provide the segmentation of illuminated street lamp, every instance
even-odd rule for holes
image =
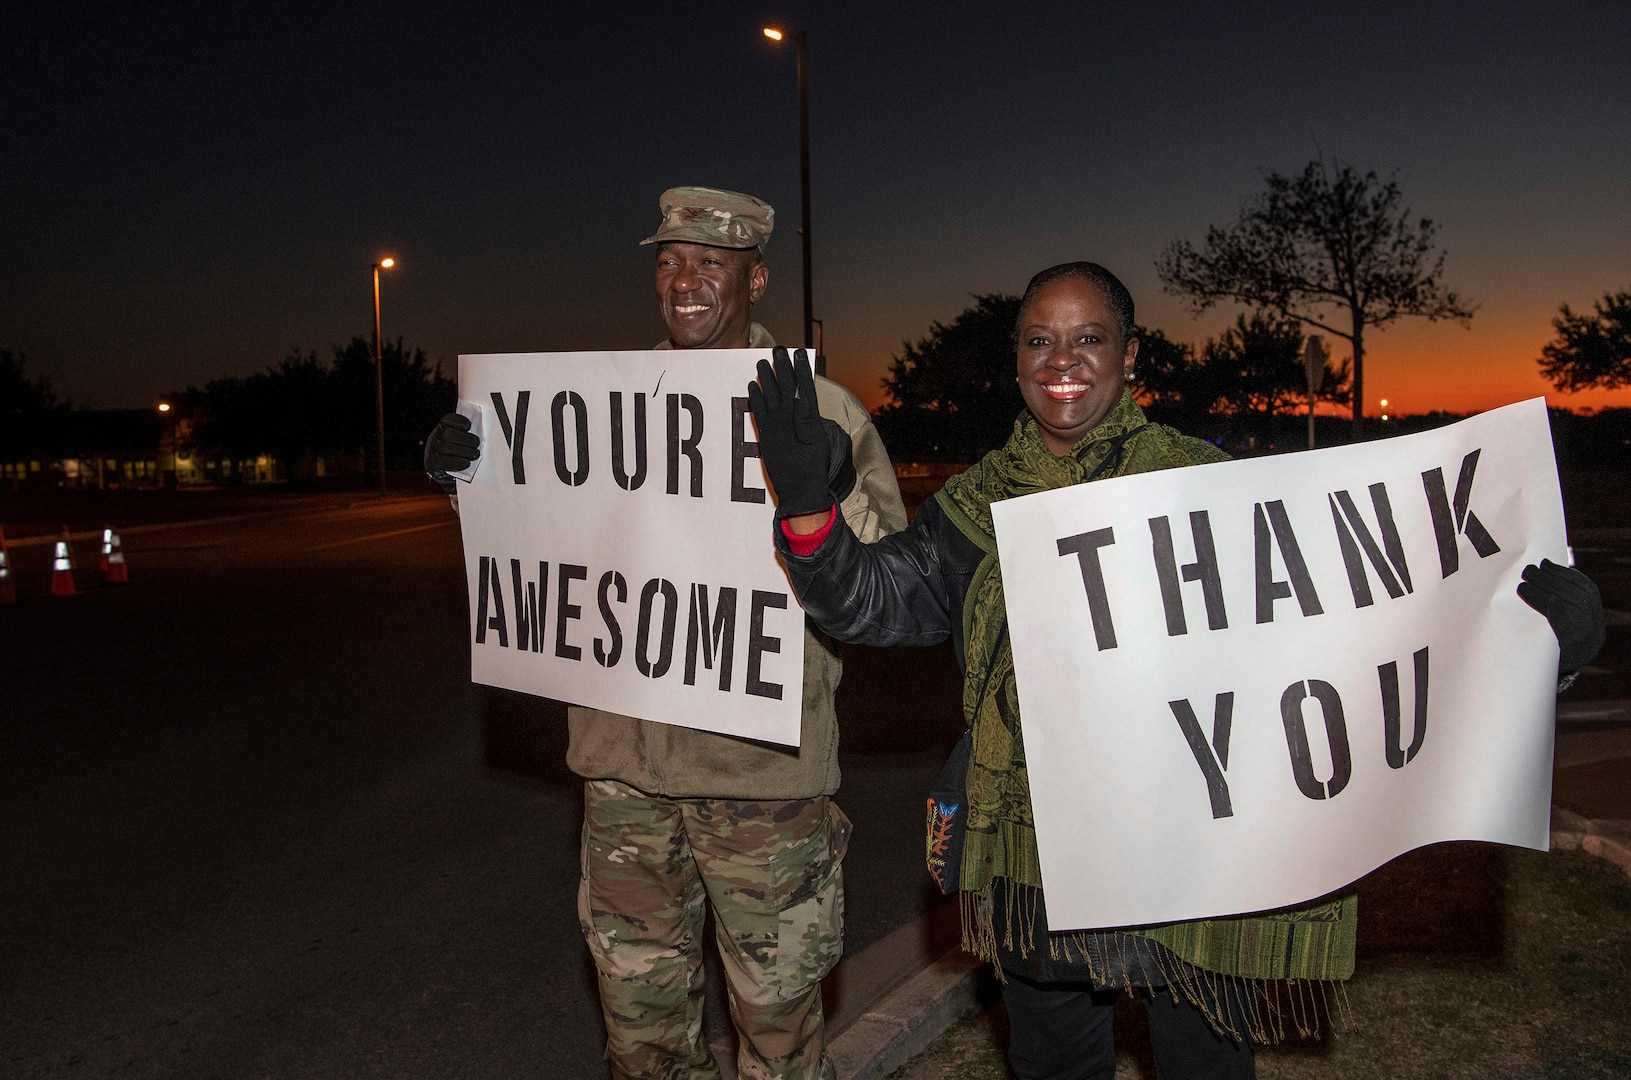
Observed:
[[[172,466],[171,473],[174,478],[174,485],[179,488],[178,448],[176,442],[173,410],[171,404],[167,402],[160,402],[156,409],[165,417],[168,437],[172,454]],[[161,487],[163,482],[161,477]]]
[[[383,400],[383,377],[379,270],[392,268],[395,264],[393,258],[387,257],[373,264],[374,330],[374,347],[376,366],[376,418],[377,450],[380,491],[383,497],[386,491],[385,443]]]
[[[799,98],[801,191],[802,226],[799,231],[802,238],[803,280],[804,346],[809,349],[814,343],[812,292],[808,118],[807,39],[804,31],[795,31],[790,34],[774,27],[764,27],[762,33],[770,40],[780,42],[790,35],[796,46],[798,92]]]

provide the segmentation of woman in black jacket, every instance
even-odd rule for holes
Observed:
[[[837,639],[876,645],[926,645],[952,639],[965,674],[966,793],[958,806],[930,803],[930,868],[945,891],[958,890],[964,913],[964,948],[998,964],[1012,1029],[1010,1059],[1019,1078],[1108,1078],[1116,1070],[1111,1024],[1116,996],[1136,987],[1147,1005],[1156,1056],[1163,1078],[1255,1076],[1251,1042],[1279,1033],[1254,1007],[1265,991],[1305,1007],[1352,973],[1357,906],[1352,890],[1283,910],[1125,930],[1049,932],[1037,856],[1003,592],[990,506],[994,501],[1097,479],[1222,460],[1211,445],[1148,422],[1126,388],[1137,358],[1132,299],[1116,276],[1094,263],[1069,263],[1038,273],[1024,293],[1017,327],[1016,372],[1026,407],[1009,440],[924,503],[911,527],[873,544],[861,544],[833,511],[827,481],[833,469],[809,392],[808,364],[780,350],[748,390],[759,429],[760,451],[778,498],[776,541],[806,612]],[[1526,569],[1520,594],[1550,618],[1563,646],[1564,670],[1578,670],[1603,643],[1600,600],[1584,575],[1548,563]]]

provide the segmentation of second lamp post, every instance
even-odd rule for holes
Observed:
[[[372,266],[374,309],[374,349],[376,365],[376,426],[379,485],[382,496],[386,493],[385,436],[384,431],[382,343],[381,328],[379,274],[381,269],[391,269],[394,265],[394,259],[387,256]]]
[[[764,36],[778,42],[790,36],[796,45],[798,91],[799,101],[801,189],[803,280],[804,347],[811,348],[814,344],[814,325],[812,297],[809,148],[807,57],[807,40],[805,31],[795,31],[790,34],[776,28],[766,27],[763,31]]]

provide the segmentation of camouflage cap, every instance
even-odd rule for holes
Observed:
[[[774,210],[770,205],[748,194],[704,187],[686,186],[666,190],[659,199],[663,221],[657,232],[640,243],[644,245],[673,241],[736,249],[758,248],[762,252],[773,229]]]

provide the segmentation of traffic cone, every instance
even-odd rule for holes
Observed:
[[[66,596],[75,595],[76,591],[73,575],[73,566],[71,550],[71,538],[68,528],[64,526],[61,537],[56,544],[53,562],[51,589],[51,596]]]
[[[3,529],[0,529],[0,604],[13,604],[17,602],[14,582],[12,578]]]
[[[109,585],[129,583],[128,570],[119,534],[108,527],[104,532],[102,557],[103,585]]]

